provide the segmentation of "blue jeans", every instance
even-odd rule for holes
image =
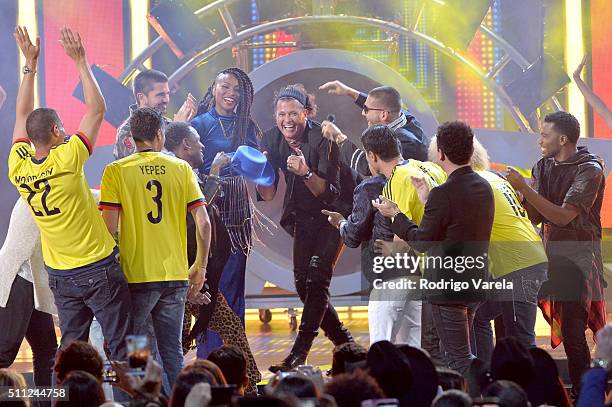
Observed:
[[[245,314],[245,275],[247,256],[241,251],[231,254],[224,268],[220,278],[219,287],[220,291],[226,299],[230,307],[239,318],[244,326]],[[197,357],[205,359],[214,350],[224,345],[220,336],[212,330],[208,330],[205,334],[199,336],[197,347]]]
[[[74,275],[61,276],[57,274],[49,274],[49,285],[53,294],[58,313],[62,335],[61,344],[62,350],[74,340],[87,341],[89,337],[90,326],[95,315],[100,325],[110,352],[109,359],[123,361],[127,360],[125,337],[130,332],[132,306],[127,282],[118,261],[112,254],[112,258],[100,265]]]
[[[542,284],[546,280],[547,268],[547,263],[543,263],[510,273],[502,278],[513,283],[512,297],[505,301],[493,301],[489,300],[481,304],[475,314],[471,338],[472,350],[479,359],[488,362],[491,358],[494,346],[491,321],[502,316],[505,337],[515,337],[517,341],[527,348],[536,347],[535,324],[538,309],[537,302],[538,292]]]
[[[174,383],[183,366],[182,339],[182,330],[187,290],[188,286],[154,287],[146,284],[130,284],[130,291],[132,296],[134,327],[134,335],[148,335],[150,328],[147,322],[152,321],[156,340],[164,371],[170,384]]]

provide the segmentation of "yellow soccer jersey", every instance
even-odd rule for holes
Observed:
[[[445,182],[447,177],[446,173],[437,165],[431,162],[423,162],[411,159],[406,162],[395,167],[391,176],[383,189],[383,195],[396,203],[401,211],[410,219],[417,224],[420,224],[424,213],[424,206],[420,201],[416,189],[412,183],[411,177],[424,178],[432,188],[437,186]]]
[[[494,278],[498,278],[512,272],[538,264],[547,262],[547,258],[541,238],[536,232],[518,198],[514,189],[505,179],[490,171],[476,171],[479,175],[488,181],[494,193],[495,212],[491,238],[490,255],[491,265],[490,270]]]
[[[83,169],[84,164],[92,152],[92,146],[85,135],[78,133],[70,137],[68,141],[51,149],[48,156],[41,160],[36,160],[34,151],[27,139],[16,140],[10,152],[8,163],[10,181],[14,184],[25,201],[29,204],[41,234],[43,257],[46,265],[57,270],[67,270],[85,266],[103,259],[112,253],[115,243],[107,229],[97,209],[90,191]]]
[[[105,169],[101,184],[101,194],[99,208],[105,210],[120,210],[120,225],[119,241],[122,267],[129,283],[159,282],[168,281],[183,281],[188,279],[188,271],[186,241],[186,220],[187,212],[198,206],[206,205],[203,195],[198,185],[196,177],[189,165],[184,161],[159,152],[138,152],[108,165]]]

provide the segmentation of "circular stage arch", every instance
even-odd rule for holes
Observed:
[[[302,83],[308,91],[316,94],[316,102],[319,112],[316,119],[323,120],[329,114],[334,114],[338,125],[349,138],[359,146],[361,133],[368,126],[359,109],[349,98],[331,95],[317,89],[320,85],[328,81],[340,80],[354,87],[369,89],[383,84],[395,87],[404,98],[404,103],[422,124],[426,134],[434,134],[438,124],[433,112],[418,90],[400,74],[385,64],[368,57],[353,52],[330,49],[314,49],[294,52],[271,61],[259,67],[250,73],[255,91],[255,100],[252,114],[263,130],[273,126],[273,93],[282,86],[293,83]],[[292,264],[292,249],[293,241],[288,233],[278,225],[280,219],[285,188],[283,179],[273,201],[255,203],[258,210],[274,222],[276,227],[270,225],[266,228],[256,227],[256,240],[253,251],[248,260],[247,271],[263,281],[269,281],[286,290],[294,291]],[[360,292],[361,286],[360,249],[345,248],[337,264],[330,290],[332,295],[342,295]],[[260,288],[253,283],[247,289],[248,293],[259,294]]]

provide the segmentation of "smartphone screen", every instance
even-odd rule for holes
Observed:
[[[116,373],[113,369],[110,363],[105,363],[103,373],[103,382],[108,383],[114,383],[118,382],[118,378]]]
[[[150,353],[147,335],[128,335],[126,338],[126,344],[128,356],[128,361],[129,369],[134,372],[144,372]]]

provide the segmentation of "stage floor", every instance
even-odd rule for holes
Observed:
[[[270,365],[283,359],[290,350],[297,332],[291,332],[287,309],[272,309],[272,321],[264,325],[259,319],[258,310],[254,309],[248,309],[246,317],[246,328],[248,339],[259,368],[265,381],[272,375],[267,369]],[[337,310],[341,319],[349,329],[357,342],[366,347],[369,345],[367,307],[338,307]],[[324,335],[320,334],[315,340],[308,360],[309,364],[320,366],[322,370],[330,369],[333,345]],[[550,352],[555,359],[566,359],[562,345],[556,349],[551,350],[549,335],[550,329],[539,313],[536,325],[537,342],[538,346]],[[12,367],[21,372],[32,372],[32,354],[29,346],[25,340],[21,347],[16,360]],[[195,358],[195,351],[191,351],[186,357],[186,364]],[[587,336],[591,350],[594,347],[590,332]],[[298,309],[298,323],[301,309]]]

